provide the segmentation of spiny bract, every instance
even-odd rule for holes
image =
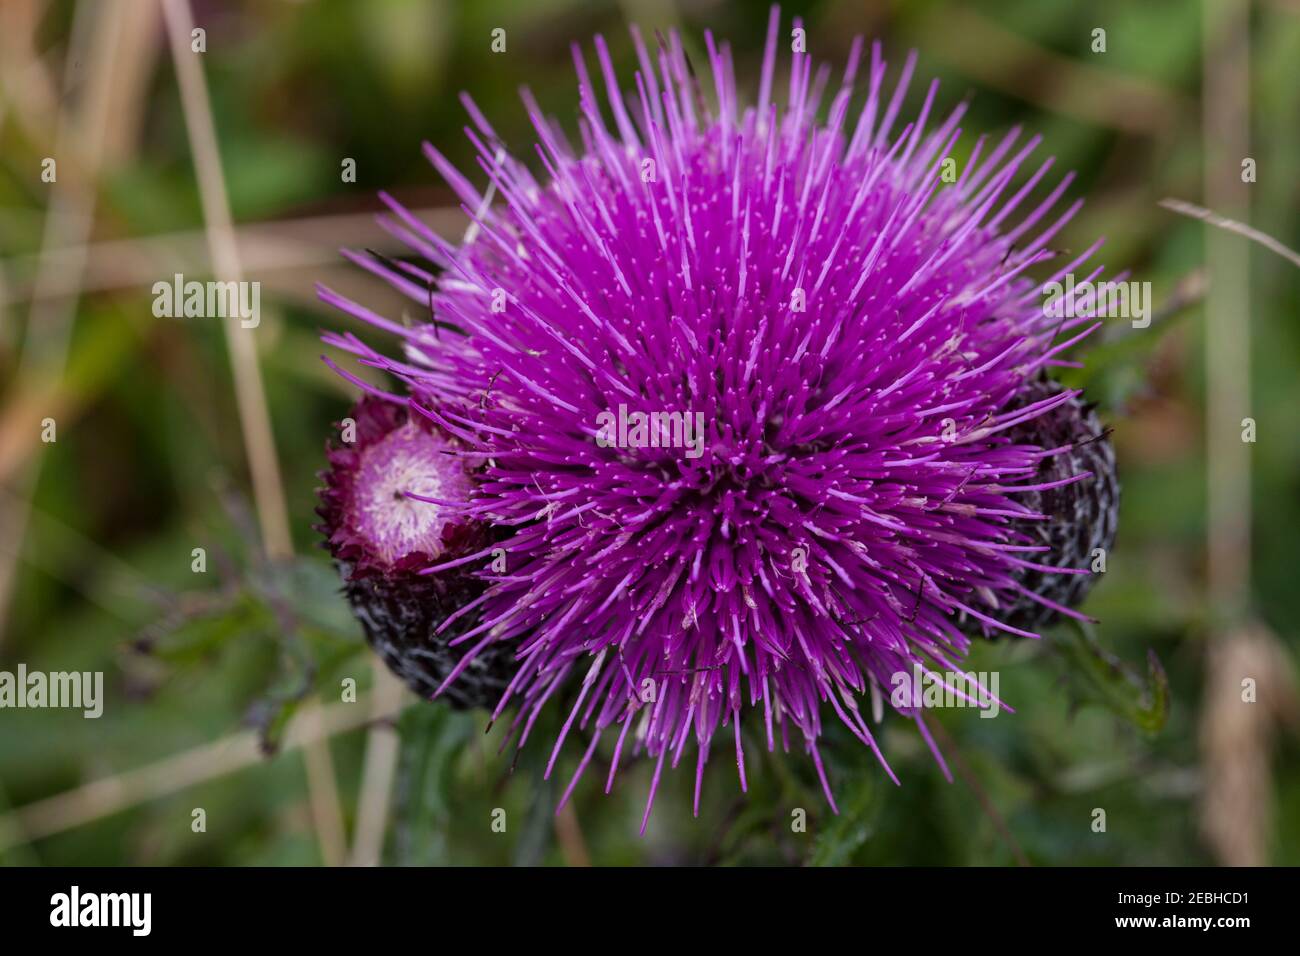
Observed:
[[[489,187],[484,194],[427,143],[428,158],[462,199],[473,225],[459,247],[445,241],[389,196],[386,225],[424,264],[349,253],[437,319],[417,326],[395,323],[323,287],[322,299],[404,340],[404,358],[391,360],[347,333],[326,339],[406,383],[412,404],[461,442],[460,454],[482,468],[470,504],[430,503],[511,531],[506,571],[489,567],[491,547],[430,564],[428,575],[471,566],[490,586],[443,625],[474,615],[461,667],[492,646],[511,646],[519,665],[495,712],[517,702],[521,746],[541,708],[553,697],[570,709],[547,772],[575,727],[587,738],[575,783],[605,736],[615,736],[610,781],[626,745],[657,760],[647,815],[666,759],[675,767],[693,738],[697,764],[695,798],[715,734],[730,724],[742,788],[746,777],[739,722],[747,711],[770,748],[792,737],[810,753],[834,807],[817,744],[827,713],[838,716],[889,769],[859,708],[861,696],[887,690],[895,672],[957,670],[971,640],[962,628],[1034,636],[1003,621],[1005,607],[1037,597],[1021,583],[1026,572],[1045,568],[1047,546],[1025,534],[1027,494],[1090,478],[1087,472],[1040,482],[1039,464],[1070,448],[1011,442],[1010,430],[1075,400],[1077,391],[1034,392],[1029,385],[1096,325],[1091,317],[1047,318],[1029,268],[1055,256],[1046,246],[1078,206],[1054,212],[1071,176],[1031,202],[1052,161],[1012,183],[1039,140],[977,141],[957,176],[947,176],[964,106],[932,125],[933,83],[912,123],[898,121],[915,54],[890,93],[878,43],[865,64],[858,39],[837,90],[806,53],[794,53],[784,108],[773,99],[779,17],[772,12],[756,105],[741,107],[729,46],[706,35],[712,86],[702,89],[675,33],[653,54],[633,28],[640,65],[631,94],[622,93],[604,40],[594,41],[606,99],[603,103],[578,49],[581,147],[574,148],[525,91],[544,178],[513,157],[469,98],[463,98]],[[702,415],[702,447],[692,450],[666,423],[688,426]],[[1099,243],[1055,271],[1056,279],[1086,263]],[[859,67],[865,66],[865,102],[854,108]],[[931,745],[922,713],[902,707]],[[632,429],[604,430],[612,415]]]

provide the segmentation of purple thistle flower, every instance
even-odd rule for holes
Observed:
[[[934,124],[935,83],[913,122],[899,121],[915,54],[890,92],[878,43],[865,64],[856,40],[838,90],[806,54],[794,53],[785,107],[773,100],[779,13],[772,11],[756,106],[741,106],[729,46],[706,34],[715,105],[709,107],[675,33],[653,54],[633,28],[640,68],[631,95],[621,92],[604,39],[595,39],[604,103],[577,48],[582,144],[574,148],[525,91],[544,178],[509,153],[468,96],[469,133],[491,187],[485,196],[428,143],[426,155],[460,197],[474,225],[459,247],[444,241],[388,195],[385,226],[428,265],[348,256],[433,312],[437,324],[403,327],[323,287],[321,299],[403,339],[404,359],[388,359],[348,333],[325,339],[406,383],[410,403],[460,444],[456,453],[478,472],[471,502],[427,504],[508,531],[506,569],[489,567],[493,545],[428,561],[424,576],[474,571],[487,588],[442,627],[474,621],[450,642],[466,651],[442,685],[449,689],[478,656],[508,646],[517,666],[493,716],[516,703],[520,747],[552,697],[569,708],[546,773],[575,729],[589,739],[565,800],[603,739],[615,738],[608,788],[627,748],[656,760],[646,819],[666,761],[676,766],[692,741],[696,752],[695,808],[714,737],[726,729],[745,788],[741,719],[760,725],[769,750],[793,737],[812,756],[832,809],[835,805],[817,745],[827,714],[842,720],[896,780],[857,702],[888,689],[896,672],[958,670],[974,632],[1037,636],[1006,621],[1005,609],[1021,602],[1081,616],[1024,585],[1026,575],[1087,576],[1088,568],[1061,568],[1025,526],[1054,519],[1025,503],[1092,477],[1086,470],[1041,480],[1044,464],[1071,451],[1076,440],[1042,443],[1031,423],[1079,408],[1078,391],[1035,388],[1044,370],[1099,324],[1089,317],[1048,318],[1028,269],[1055,257],[1046,246],[1079,206],[1055,212],[1071,175],[1035,205],[1028,199],[1053,165],[1049,159],[1016,188],[1012,184],[1039,140],[979,140],[954,183],[940,175],[957,141],[964,105]],[[919,708],[898,707],[913,721],[948,774]],[[1056,279],[1088,262],[1100,242],[1056,270]],[[865,66],[866,103],[851,108]]]
[[[452,507],[438,507],[439,501],[461,506],[470,500],[474,486],[471,467],[453,453],[459,443],[422,416],[409,414],[403,406],[365,397],[341,424],[341,441],[327,446],[329,468],[320,475],[326,483],[320,492],[321,531],[343,579],[345,593],[371,645],[392,670],[417,692],[430,697],[462,662],[466,648],[448,643],[468,627],[468,621],[431,643],[427,636],[483,593],[483,583],[468,574],[421,575],[419,571],[433,561],[478,550],[494,539],[490,529],[480,522],[457,519]],[[499,699],[513,670],[509,649],[502,645],[470,660],[446,695],[456,707],[488,706]]]

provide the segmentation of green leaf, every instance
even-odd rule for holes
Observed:
[[[277,578],[276,585],[282,598],[287,601],[299,620],[329,633],[359,639],[360,632],[342,593],[338,572],[327,562],[314,558],[299,557],[284,567]]]
[[[450,815],[456,761],[462,754],[474,727],[473,714],[454,711],[444,706],[414,706],[405,709],[398,723],[401,747],[398,795],[395,813],[395,862],[401,865],[438,865],[450,862],[446,823]]]
[[[831,817],[827,825],[820,828],[809,862],[810,866],[840,866],[848,864],[854,855],[872,836],[876,789],[868,773],[855,773],[845,784],[839,787],[839,814]]]
[[[1147,675],[1144,679],[1098,643],[1089,626],[1077,621],[1070,621],[1068,626],[1054,631],[1056,645],[1065,655],[1071,666],[1071,674],[1078,676],[1091,698],[1150,735],[1156,735],[1164,726],[1168,717],[1169,701],[1168,677],[1153,650],[1147,650]]]
[[[515,866],[528,867],[538,866],[550,844],[554,830],[555,811],[559,795],[557,778],[553,776],[548,780],[535,779],[541,775],[537,773],[533,784],[535,796],[514,854]]]

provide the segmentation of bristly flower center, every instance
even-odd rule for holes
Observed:
[[[442,531],[452,518],[445,507],[423,499],[463,501],[469,497],[472,487],[463,465],[455,456],[443,454],[450,447],[438,436],[409,421],[363,452],[358,472],[351,524],[377,559],[391,564],[414,552],[422,552],[432,558],[442,554]]]

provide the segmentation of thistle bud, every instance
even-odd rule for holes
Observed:
[[[356,429],[352,441],[333,441],[327,446],[328,468],[322,472],[318,527],[343,579],[344,591],[370,645],[396,675],[420,696],[431,697],[475,643],[473,639],[452,647],[450,642],[480,623],[477,614],[467,612],[439,631],[450,616],[481,595],[484,586],[470,565],[424,574],[426,568],[481,550],[493,539],[487,526],[460,513],[455,503],[468,504],[476,483],[463,458],[457,455],[457,440],[441,431],[434,423],[400,405],[368,397],[356,405],[349,416]],[[505,690],[513,666],[508,647],[489,646],[478,654],[441,695],[458,708],[494,705]]]

